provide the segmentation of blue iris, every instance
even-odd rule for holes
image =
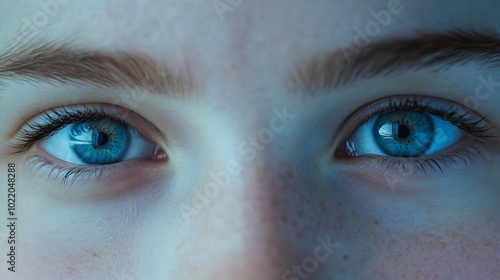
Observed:
[[[375,138],[380,148],[388,155],[402,157],[411,157],[423,155],[430,147],[434,139],[434,124],[432,119],[429,115],[412,111],[396,111],[379,116],[375,123],[374,128]]]
[[[71,130],[71,135],[70,137],[75,143],[72,148],[77,156],[86,164],[110,164],[120,161],[124,156],[129,148],[130,140],[130,134],[127,127],[119,123],[109,120],[96,120],[98,121],[93,121],[78,123],[74,124]]]

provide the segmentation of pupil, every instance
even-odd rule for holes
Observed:
[[[106,144],[108,141],[108,135],[107,135],[103,132],[99,132],[99,137],[97,139],[97,144],[100,146]]]
[[[405,125],[398,125],[397,132],[397,137],[399,138],[403,138],[403,139],[408,137],[410,133],[410,129]]]
[[[99,146],[105,145],[108,141],[108,137],[106,133],[103,132],[93,133],[93,144],[94,148],[98,147]]]
[[[106,134],[102,132],[99,132],[98,137],[98,145],[103,145],[107,143],[108,142],[108,138]]]

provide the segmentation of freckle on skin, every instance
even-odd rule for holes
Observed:
[[[298,212],[298,216],[302,218],[304,217],[304,214],[302,210],[299,210]]]
[[[357,211],[353,210],[351,210],[350,213],[350,217],[352,218],[359,219],[361,217],[359,213]]]
[[[285,216],[284,213],[281,217],[281,221],[286,222],[287,222],[288,218],[286,214]]]
[[[326,212],[327,210],[328,209],[325,201],[321,201],[320,203],[320,207],[323,212]]]

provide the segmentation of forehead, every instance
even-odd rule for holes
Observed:
[[[376,36],[388,34],[403,34],[416,29],[427,30],[444,29],[454,25],[464,25],[468,22],[476,21],[475,16],[483,20],[487,7],[478,3],[474,4],[460,3],[456,1],[365,0],[346,1],[330,0],[316,0],[313,4],[300,0],[254,1],[242,0],[188,1],[184,0],[146,1],[132,0],[91,0],[83,2],[74,2],[66,0],[53,0],[36,2],[27,0],[19,1],[7,1],[0,13],[0,31],[4,36],[28,26],[34,30],[35,36],[54,41],[73,40],[93,48],[126,49],[146,50],[154,54],[161,53],[200,50],[207,54],[237,53],[252,49],[257,52],[266,49],[280,48],[284,45],[294,48],[308,47],[325,48],[335,48],[342,41],[351,42],[355,33],[353,28],[358,27],[362,29],[375,17],[371,14],[393,7],[401,11],[392,15],[391,24],[382,27]]]
[[[7,1],[0,13],[0,39],[0,50],[15,42],[14,37],[20,34],[29,34],[30,38],[51,42],[71,42],[85,48],[110,51],[123,50],[147,54],[154,59],[173,64],[188,63],[194,76],[219,84],[238,83],[238,88],[254,86],[255,79],[270,84],[275,83],[276,77],[281,77],[299,60],[321,52],[337,49],[342,43],[353,44],[356,40],[357,30],[371,31],[370,40],[380,40],[384,38],[415,33],[422,31],[435,32],[453,28],[473,26],[479,22],[484,24],[496,20],[493,14],[488,17],[488,11],[495,11],[493,1],[464,1],[356,0],[352,1],[318,0],[313,3],[300,0],[226,0],[204,1],[168,0],[163,1],[115,0],[95,0],[72,2],[67,0],[31,1],[27,0],[17,1]],[[384,20],[382,13],[391,17],[389,24],[377,23]]]

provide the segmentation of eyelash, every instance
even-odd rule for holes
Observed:
[[[47,139],[54,135],[59,131],[67,126],[75,123],[100,120],[105,119],[119,123],[130,129],[135,129],[131,124],[121,117],[105,112],[104,108],[96,108],[83,105],[83,106],[67,108],[59,108],[45,113],[37,119],[42,119],[42,122],[36,122],[27,123],[25,127],[16,136],[18,143],[11,146],[13,150],[12,154],[19,154],[28,150],[38,141]],[[88,166],[61,166],[42,156],[38,155],[30,155],[27,160],[33,170],[38,171],[44,167],[50,167],[48,178],[55,173],[55,179],[61,178],[61,184],[66,185],[70,179],[72,183],[79,178],[89,180],[94,177],[97,181],[104,173],[108,173],[118,168],[116,165]],[[120,167],[130,168],[130,164],[121,163]]]
[[[411,111],[431,114],[444,120],[449,121],[462,130],[479,138],[489,138],[496,136],[488,132],[493,129],[493,126],[486,122],[486,117],[481,117],[471,109],[467,109],[457,104],[453,106],[453,105],[446,104],[447,108],[443,109],[439,109],[431,105],[433,98],[425,98],[417,96],[410,96],[408,97],[394,97],[390,99],[379,108],[372,111],[361,120],[357,127],[358,127],[367,122],[375,116],[396,111]],[[458,113],[457,109],[465,111],[463,114]]]
[[[396,111],[411,111],[424,113],[428,113],[444,120],[452,123],[458,128],[470,135],[480,139],[489,139],[499,137],[490,131],[494,129],[494,126],[487,122],[485,117],[480,116],[472,110],[457,104],[453,105],[446,101],[430,97],[416,96],[408,96],[404,97],[392,97],[383,101],[376,101],[358,111],[363,111],[368,109],[369,113],[364,116],[354,125],[355,129],[350,132],[350,136],[358,128],[376,116]],[[383,172],[389,172],[395,168],[397,170],[406,170],[417,168],[425,174],[430,171],[443,173],[446,165],[460,161],[465,163],[471,160],[474,153],[482,157],[481,150],[475,145],[463,145],[462,147],[456,148],[448,154],[436,153],[438,154],[411,158],[394,157],[386,156],[361,156],[365,158],[376,160],[371,162],[375,166],[382,169]],[[344,148],[346,139],[344,139],[340,146],[335,150],[334,157],[341,158],[342,148]],[[440,109],[433,105],[437,100],[442,104]],[[376,105],[376,109],[369,109]]]
[[[119,123],[130,129],[134,129],[132,125],[123,119],[115,115],[110,114],[104,111],[104,109],[91,108],[87,106],[82,106],[70,109],[66,108],[60,108],[43,114],[44,123],[33,122],[26,124],[27,128],[23,128],[16,137],[19,143],[12,146],[14,150],[13,154],[21,153],[29,149],[35,142],[49,138],[68,125],[81,122],[94,121],[105,119]]]
[[[31,155],[28,159],[29,164],[32,166],[33,170],[37,171],[44,167],[51,167],[47,177],[48,179],[54,173],[54,179],[60,178],[60,183],[67,186],[68,180],[72,180],[70,185],[75,182],[79,178],[87,181],[94,177],[98,181],[104,173],[110,173],[118,167],[115,165],[109,165],[86,167],[88,166],[59,166],[53,162],[41,156],[37,155]],[[125,163],[123,163],[120,165],[126,168],[130,168],[131,166]]]

